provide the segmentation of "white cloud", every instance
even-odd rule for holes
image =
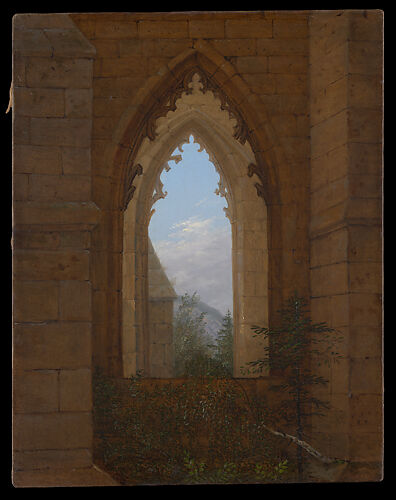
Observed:
[[[205,203],[209,202],[208,201],[207,197],[206,197],[202,199],[196,203],[195,203],[194,207],[198,207],[204,204]]]
[[[232,279],[231,256],[231,227],[223,224],[219,226],[216,222],[218,217],[203,219],[195,216],[172,226],[171,230],[170,239],[153,242],[156,251],[169,277],[175,285],[177,293],[182,294],[186,292],[192,293],[196,290],[203,301],[225,313],[229,307],[232,311]]]

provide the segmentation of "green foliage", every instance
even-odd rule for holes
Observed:
[[[255,471],[256,477],[260,479],[264,482],[271,480],[279,480],[288,470],[288,460],[286,459],[281,461],[273,467],[269,467],[268,464],[256,464]]]
[[[276,481],[285,476],[286,453],[282,446],[283,440],[269,433],[262,424],[270,418],[264,400],[248,396],[238,381],[231,379],[189,378],[184,381],[157,382],[139,376],[131,378],[127,386],[96,372],[94,380],[94,418],[96,442],[95,447],[96,460],[123,484],[239,483]]]
[[[233,376],[233,322],[230,310],[227,313],[223,318],[222,323],[222,328],[218,332],[217,341],[214,347],[214,357],[217,367],[217,376],[223,375],[224,376]]]
[[[194,310],[200,299],[196,292],[191,296],[186,293],[181,298],[181,303],[174,317],[173,339],[174,345],[175,367],[175,374],[177,377],[184,376],[196,376],[205,374],[210,364],[210,349],[208,345],[209,341],[205,327],[205,317],[206,313],[197,314]]]
[[[223,377],[232,376],[233,368],[233,323],[230,311],[224,316],[215,344],[210,344],[211,340],[206,331],[205,324],[205,312],[198,314],[194,311],[200,299],[196,292],[191,296],[187,293],[182,296],[180,305],[174,317],[174,324],[173,335],[175,362],[175,377],[207,376]]]
[[[298,438],[302,440],[305,436],[305,426],[306,418],[314,415],[323,416],[325,411],[329,409],[329,403],[314,396],[313,388],[317,386],[324,386],[328,385],[328,380],[315,373],[316,368],[323,364],[328,365],[332,362],[336,362],[342,357],[338,352],[336,347],[341,338],[335,329],[328,327],[325,322],[315,323],[311,321],[306,301],[296,293],[287,300],[286,307],[279,311],[280,315],[278,325],[272,328],[253,326],[254,336],[262,340],[264,356],[258,360],[248,363],[248,369],[243,372],[261,373],[268,368],[282,373],[283,383],[271,386],[272,390],[283,392],[287,395],[273,411],[277,413],[280,421],[294,425]],[[301,449],[297,449],[300,474],[302,469]]]

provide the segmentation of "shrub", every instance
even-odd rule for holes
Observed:
[[[156,382],[138,377],[131,378],[124,394],[117,383],[97,372],[95,376],[94,395],[94,418],[96,433],[96,456],[102,466],[123,484],[241,483],[268,482],[277,481],[291,473],[290,462],[278,439],[269,433],[262,424],[270,415],[263,401],[253,398],[247,399],[243,389],[234,379],[191,378],[182,381]]]

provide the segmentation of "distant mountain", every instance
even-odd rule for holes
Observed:
[[[206,313],[205,318],[206,326],[206,330],[208,334],[213,340],[217,338],[217,332],[221,329],[223,316],[218,310],[201,301],[200,301],[194,309],[197,314],[198,315],[204,312]],[[181,297],[179,296],[174,303],[174,313],[176,313],[181,303]]]

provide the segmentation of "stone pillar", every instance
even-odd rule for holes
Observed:
[[[361,476],[353,475],[353,465],[346,480],[377,480],[381,477],[382,445],[382,342],[381,316],[382,270],[381,204],[382,146],[382,11],[345,11],[313,12],[310,21],[310,84],[311,130],[311,305],[314,320],[327,322],[342,333],[341,362],[323,370],[323,375],[330,380],[328,391],[322,392],[321,397],[329,400],[333,408],[328,417],[314,422],[316,444],[326,455],[349,458],[353,463],[366,462]]]
[[[91,327],[90,234],[99,217],[99,210],[91,200],[91,165],[90,158],[92,114],[92,70],[95,51],[66,14],[52,15],[16,15],[13,20],[13,319],[13,408],[13,482],[15,486],[64,486],[116,484],[107,476],[92,465]]]

